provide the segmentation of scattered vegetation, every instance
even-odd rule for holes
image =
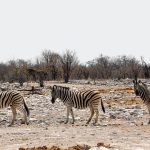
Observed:
[[[11,60],[6,63],[0,63],[0,81],[3,82],[12,82],[16,81],[20,83],[21,86],[25,81],[33,80],[39,82],[42,87],[43,85],[43,81],[46,80],[64,80],[65,83],[72,79],[87,79],[89,78],[93,80],[100,79],[118,79],[133,78],[136,76],[135,75],[141,78],[150,78],[150,64],[148,64],[143,60],[145,59],[141,57],[141,61],[136,59],[135,57],[131,57],[123,55],[124,56],[118,56],[114,58],[109,57],[107,56],[103,56],[102,54],[98,57],[83,64],[80,63],[76,54],[74,51],[66,50],[61,56],[60,54],[50,50],[44,50],[39,58],[36,59],[35,63],[31,63],[31,61],[26,61],[21,59],[15,60]],[[35,70],[35,75],[31,74],[30,70]]]

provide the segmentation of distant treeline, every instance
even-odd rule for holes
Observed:
[[[16,81],[22,83],[31,80],[37,80],[41,81],[46,80],[64,80],[64,82],[68,82],[71,79],[94,79],[92,80],[101,79],[115,79],[134,78],[136,75],[140,78],[150,78],[150,65],[146,63],[142,57],[141,56],[141,60],[137,60],[135,57],[125,56],[127,55],[119,56],[112,58],[107,56],[103,56],[102,54],[98,57],[92,60],[90,60],[85,64],[81,64],[75,52],[74,51],[66,50],[61,56],[60,54],[50,50],[44,50],[39,58],[36,58],[34,63],[20,59],[16,60],[11,60],[6,63],[0,63],[0,81],[3,82],[12,82]],[[34,69],[34,75],[33,72],[31,74],[31,70],[33,71]],[[44,75],[41,74],[43,73]]]

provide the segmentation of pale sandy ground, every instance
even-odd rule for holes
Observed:
[[[133,98],[133,91],[131,85],[119,86],[102,86],[101,88],[94,85],[75,85],[73,86],[82,89],[96,88],[101,91],[104,102],[106,109],[105,115],[100,109],[99,123],[95,127],[91,122],[88,126],[84,126],[90,114],[89,109],[81,110],[74,110],[76,121],[74,125],[70,124],[65,124],[63,123],[66,113],[66,109],[62,103],[58,101],[53,105],[51,104],[49,95],[37,95],[37,94],[26,96],[25,97],[26,102],[30,109],[31,114],[30,119],[30,125],[20,125],[22,115],[18,114],[18,119],[15,124],[15,125],[11,127],[7,127],[11,119],[11,113],[10,109],[6,109],[0,110],[0,120],[5,120],[2,122],[0,122],[0,150],[18,150],[19,147],[26,147],[50,146],[54,145],[59,146],[65,148],[69,146],[87,144],[85,145],[95,146],[101,142],[107,145],[110,145],[108,149],[113,150],[150,150],[150,125],[147,125],[148,119],[148,112],[146,107],[139,98]],[[133,105],[136,113],[140,112],[143,113],[139,116],[129,116],[132,114],[128,114],[127,118],[123,117],[125,113],[127,113],[129,108],[132,108]],[[115,98],[115,93],[119,92],[122,93],[126,92],[127,96],[124,98]],[[114,117],[110,117],[110,113],[116,112],[120,109],[119,113]],[[67,85],[72,87],[72,84]],[[120,111],[124,109],[126,111]]]

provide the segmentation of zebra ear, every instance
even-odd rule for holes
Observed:
[[[134,77],[136,84],[137,82],[137,74],[136,73]]]
[[[132,83],[137,84],[137,81],[135,80],[132,81],[134,82]]]
[[[51,86],[49,86],[49,89],[52,90],[54,88]]]

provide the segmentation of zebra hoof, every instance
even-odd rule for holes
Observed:
[[[64,124],[67,124],[68,122],[69,121],[65,121]]]
[[[27,122],[23,122],[22,120],[21,124],[24,124],[29,125],[29,123]]]
[[[21,121],[21,124],[25,124],[25,121]]]
[[[13,125],[13,124],[12,123],[7,126],[10,127]]]
[[[98,124],[94,123],[93,122],[93,126],[96,126]]]
[[[22,119],[21,124],[25,124],[27,125],[30,124],[26,121],[23,120]]]
[[[88,126],[89,124],[89,122],[86,122],[85,126]]]
[[[90,124],[89,123],[89,122],[90,121],[86,122],[86,125]]]

